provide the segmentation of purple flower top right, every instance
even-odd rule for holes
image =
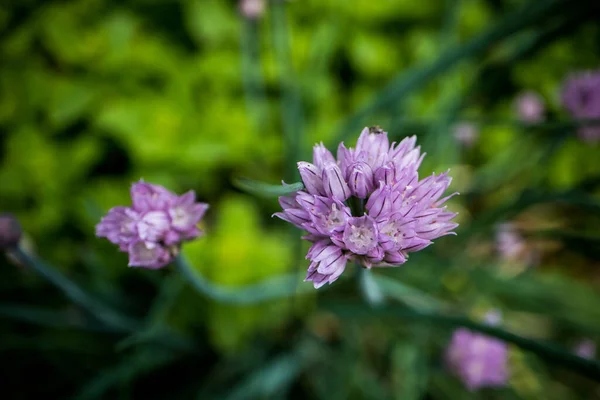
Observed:
[[[588,71],[574,74],[567,78],[563,86],[561,96],[562,103],[566,110],[570,113],[573,118],[583,120],[600,119],[600,70],[595,71]],[[583,140],[590,143],[594,143],[600,141],[600,125],[589,125],[578,128],[578,136]]]

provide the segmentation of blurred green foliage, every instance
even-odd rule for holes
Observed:
[[[259,20],[244,19],[233,0],[100,0],[12,1],[0,5],[0,208],[17,215],[27,233],[22,245],[45,259],[105,305],[137,320],[136,328],[114,331],[7,257],[1,270],[0,347],[4,359],[16,361],[0,366],[0,380],[16,397],[149,398],[530,399],[597,399],[598,385],[516,348],[512,349],[510,387],[471,394],[445,370],[440,355],[452,331],[432,323],[373,316],[370,321],[341,317],[321,306],[315,295],[299,296],[306,263],[299,233],[268,217],[279,208],[274,198],[261,199],[243,193],[231,182],[241,176],[274,183],[296,181],[295,161],[309,158],[312,144],[323,140],[333,151],[341,137],[352,145],[362,126],[379,124],[396,140],[416,133],[426,156],[422,175],[450,168],[460,195],[448,207],[460,212],[458,236],[444,238],[408,262],[404,268],[375,273],[405,284],[381,283],[385,296],[415,310],[435,308],[479,318],[491,307],[503,310],[507,329],[522,335],[556,342],[569,349],[581,337],[600,339],[599,297],[600,219],[598,147],[579,142],[560,104],[560,84],[571,71],[595,68],[600,64],[600,11],[595,3],[583,0],[368,0],[272,0]],[[112,206],[129,203],[129,184],[141,178],[179,192],[191,189],[212,206],[203,224],[207,236],[183,248],[194,269],[211,282],[233,290],[287,273],[297,274],[296,296],[252,304],[231,304],[199,295],[171,268],[159,272],[127,268],[126,256],[93,235],[95,223]],[[540,260],[534,269],[500,261],[492,246],[495,225],[509,220],[517,223]],[[512,101],[523,90],[534,90],[545,98],[547,121],[532,126],[518,121]],[[318,293],[327,302],[343,303],[360,295],[349,268],[347,278]],[[454,139],[453,128],[459,121],[472,121],[480,134],[475,146],[467,149]]]

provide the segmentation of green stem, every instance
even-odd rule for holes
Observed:
[[[242,80],[243,80],[246,105],[255,128],[257,131],[264,128],[265,123],[268,119],[264,79],[262,75],[260,61],[260,39],[258,23],[255,19],[244,18],[242,22],[241,42]]]
[[[331,303],[327,308],[341,316],[350,318],[361,317],[370,317],[376,315],[406,319],[420,320],[429,322],[433,324],[451,327],[464,327],[504,341],[515,345],[524,350],[532,352],[545,360],[597,381],[600,381],[600,362],[579,357],[565,349],[551,343],[545,343],[522,337],[499,328],[475,322],[463,316],[444,315],[432,312],[404,309],[397,306],[393,307],[366,308],[358,305]]]
[[[374,278],[371,270],[363,267],[359,264],[355,264],[357,265],[357,273],[359,282],[359,286],[364,297],[369,305],[373,307],[379,306],[385,301],[384,295],[376,280]]]
[[[302,106],[293,67],[292,58],[290,52],[287,18],[285,10],[285,2],[281,1],[274,1],[270,3],[274,49],[279,68],[282,93],[282,99],[281,103],[284,138],[284,161],[286,165],[285,178],[288,181],[294,181],[299,177],[295,163],[299,158],[301,139],[304,124]]]
[[[176,266],[192,286],[200,293],[220,302],[232,304],[253,304],[275,299],[290,297],[303,292],[310,292],[314,291],[310,285],[301,285],[296,288],[295,282],[298,280],[296,274],[287,274],[268,279],[252,285],[228,287],[212,283],[195,271],[185,259],[181,253],[175,260]]]
[[[126,332],[131,332],[136,330],[138,326],[137,322],[112,310],[87,294],[77,285],[51,266],[32,256],[18,247],[10,251],[19,261],[42,276],[49,282],[59,289],[72,301],[88,311],[99,320],[115,329]]]
[[[408,97],[409,94],[439,75],[456,66],[461,60],[477,55],[490,48],[492,44],[504,39],[535,21],[539,21],[554,8],[559,4],[564,3],[564,0],[550,0],[546,1],[533,2],[507,16],[497,24],[482,34],[461,45],[453,46],[439,56],[435,61],[428,65],[418,66],[406,72],[401,73],[375,96],[373,101],[359,110],[344,123],[336,136],[335,142],[343,141],[350,135],[355,134],[356,129],[362,125],[363,121],[388,105]]]

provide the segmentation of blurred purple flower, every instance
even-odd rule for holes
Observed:
[[[596,71],[588,71],[572,75],[566,81],[563,86],[562,93],[562,101],[563,105],[575,119],[600,119],[600,70]],[[600,141],[600,126],[586,126],[579,128],[578,134],[581,139],[588,142],[595,142]]]
[[[240,0],[239,6],[241,12],[243,16],[249,19],[255,19],[259,18],[264,14],[266,6],[265,0]]]
[[[499,225],[498,226],[496,232],[496,247],[501,258],[505,260],[512,261],[519,259],[525,250],[525,241],[519,233],[514,225],[510,223],[504,223]]]
[[[21,226],[19,222],[13,214],[7,213],[2,213],[0,216],[0,250],[4,249],[8,249],[14,247],[18,245],[21,239],[22,234],[22,230]]]
[[[155,269],[160,268],[170,263],[178,252],[180,244],[186,240],[192,240],[202,234],[197,225],[203,216],[208,207],[206,203],[196,203],[194,191],[189,191],[180,197],[161,186],[147,183],[141,181],[133,184],[131,189],[132,207],[117,206],[113,208],[104,216],[96,227],[96,236],[105,238],[119,246],[120,250],[129,253],[129,266],[137,266]]]
[[[535,123],[543,121],[545,118],[545,106],[543,98],[538,93],[531,91],[527,91],[518,95],[515,100],[515,108],[520,120],[530,123]]]
[[[467,122],[461,122],[454,125],[453,132],[454,137],[456,141],[457,141],[465,147],[471,147],[477,141],[479,134],[477,127],[473,123]]]
[[[349,259],[368,267],[397,266],[407,261],[408,253],[418,251],[430,245],[434,239],[449,234],[459,225],[450,221],[457,215],[447,211],[442,204],[456,193],[440,199],[452,180],[446,173],[430,176],[419,181],[418,168],[424,156],[415,145],[416,137],[406,138],[399,143],[389,143],[387,133],[378,128],[365,128],[358,139],[356,148],[346,148],[343,143],[338,146],[337,159],[321,144],[314,146],[313,163],[299,162],[298,166],[305,188],[289,196],[281,196],[279,201],[283,211],[274,215],[308,232],[303,238],[313,243],[306,257],[311,261],[306,278],[317,288],[334,281],[342,274]]]
[[[596,352],[596,345],[592,340],[588,339],[583,339],[575,346],[574,353],[580,357],[590,359],[594,359]]]
[[[501,387],[506,385],[508,378],[508,347],[506,343],[497,339],[468,330],[464,328],[460,328],[455,331],[447,348],[445,356],[447,366],[455,375],[459,377],[471,392],[484,387]],[[499,313],[490,313],[486,318],[486,324],[495,325],[499,323]]]
[[[527,242],[523,237],[515,224],[507,222],[498,225],[496,229],[496,235],[495,237],[496,247],[499,257],[504,261],[515,263],[519,262],[531,266],[535,265],[538,261],[538,254]]]

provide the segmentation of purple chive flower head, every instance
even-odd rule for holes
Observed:
[[[562,91],[562,104],[575,119],[600,119],[600,70],[596,71],[589,71],[573,75],[565,81]],[[600,125],[579,127],[578,134],[581,139],[588,142],[596,142],[600,141]]]
[[[316,144],[313,153],[313,162],[298,162],[298,168],[305,188],[289,196],[281,196],[279,201],[283,211],[274,215],[308,232],[303,238],[313,243],[307,255],[310,263],[305,281],[312,281],[316,289],[334,281],[342,274],[348,261],[352,260],[368,268],[377,267],[397,266],[406,262],[409,253],[418,251],[430,245],[434,239],[449,234],[458,226],[452,220],[457,214],[447,211],[443,203],[455,194],[441,198],[452,180],[446,172],[419,180],[418,169],[423,157],[414,137],[406,138],[399,143],[390,144],[386,132],[378,128],[365,128],[359,137],[355,148],[348,148],[342,143],[338,146],[336,158],[323,144]]]
[[[183,241],[192,240],[202,234],[197,225],[208,208],[207,204],[195,202],[195,193],[191,190],[180,197],[161,186],[141,181],[133,184],[131,189],[132,207],[117,206],[113,208],[104,216],[96,227],[96,236],[105,238],[119,246],[120,250],[129,253],[129,266],[135,266],[153,269],[161,268],[171,262],[179,250],[180,245]]]
[[[460,327],[455,331],[447,348],[445,356],[447,366],[465,385],[469,390],[473,391],[485,387],[501,387],[506,385],[508,378],[508,345],[504,342]],[[486,322],[491,325],[499,324],[499,318],[497,313],[490,313],[486,318]]]
[[[515,110],[520,120],[530,123],[535,123],[543,121],[545,118],[545,106],[543,98],[538,93],[531,91],[520,93],[515,100]]]

